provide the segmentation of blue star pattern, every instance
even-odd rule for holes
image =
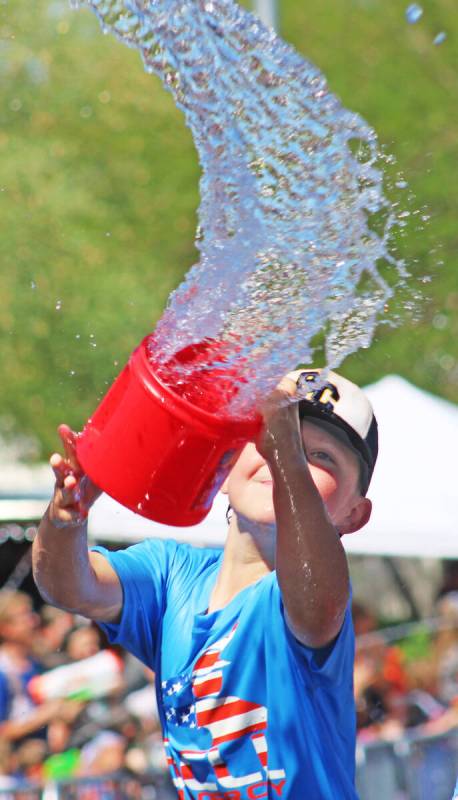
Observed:
[[[196,710],[190,682],[190,675],[182,675],[161,683],[162,695],[165,711],[165,716],[168,723],[189,728],[195,728],[197,724],[196,714]]]

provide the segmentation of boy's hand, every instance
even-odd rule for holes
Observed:
[[[256,442],[256,447],[259,453],[268,461],[276,455],[280,443],[290,446],[294,443],[299,444],[302,449],[298,408],[298,403],[293,401],[297,391],[297,384],[292,374],[282,379],[274,391],[269,395],[261,406],[260,411],[263,418],[263,426]]]
[[[53,498],[49,507],[48,516],[54,527],[78,527],[85,523],[90,508],[101,492],[83,471],[78,461],[76,453],[76,446],[77,434],[66,425],[59,425],[58,432],[64,447],[65,456],[55,453],[51,456],[50,463],[56,477],[56,481]]]

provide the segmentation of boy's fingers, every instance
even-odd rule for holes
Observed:
[[[56,485],[60,487],[63,486],[66,474],[66,470],[65,461],[59,453],[54,453],[51,457],[49,462],[53,470],[55,477],[56,481]]]
[[[76,455],[76,440],[77,434],[71,430],[69,426],[65,424],[61,424],[58,428],[58,432],[64,447],[66,458],[69,464],[76,474],[81,474],[82,471]]]
[[[77,485],[77,480],[76,476],[72,473],[70,473],[66,475],[64,480],[64,484],[66,488],[72,488]]]
[[[277,390],[279,390],[291,396],[295,396],[297,392],[297,383],[292,377],[286,376],[279,382],[277,386]]]
[[[64,457],[58,453],[52,455],[50,461],[56,480],[56,486],[52,505],[57,523],[63,526],[73,526],[83,523],[88,515],[88,509],[101,492],[84,473],[78,461],[76,450],[77,435],[68,425],[62,424],[57,428],[65,451]]]
[[[67,511],[69,511],[76,506],[75,498],[73,492],[69,491],[63,487],[57,489],[54,496],[54,505],[59,509],[64,509]]]
[[[66,476],[63,487],[61,489],[61,493],[63,502],[66,507],[74,507],[81,511],[81,490],[79,482],[73,474],[71,474]]]

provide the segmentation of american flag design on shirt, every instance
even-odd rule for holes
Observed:
[[[239,697],[222,695],[224,671],[231,663],[223,658],[224,650],[236,633],[236,624],[229,633],[207,648],[194,664],[191,670],[178,677],[162,681],[161,688],[167,726],[171,736],[178,730],[187,730],[192,734],[193,728],[199,737],[206,731],[211,746],[200,749],[191,747],[178,750],[172,747],[169,737],[164,737],[167,759],[179,800],[187,800],[191,798],[198,800],[243,800],[250,798],[266,798],[270,796],[269,787],[273,789],[272,796],[281,797],[286,778],[284,769],[270,769],[266,736],[267,726],[267,711],[266,707]]]

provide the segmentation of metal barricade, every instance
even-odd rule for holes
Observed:
[[[65,781],[49,782],[43,787],[26,784],[13,785],[9,788],[0,789],[0,800],[176,800],[177,795],[168,776],[155,774],[141,779],[124,775],[110,775],[102,777],[71,779]]]
[[[55,784],[55,800],[142,800],[142,788],[140,782],[135,778],[112,776],[107,776],[93,779],[89,778],[74,780],[62,781]],[[54,800],[46,797],[42,800]]]
[[[88,778],[58,782],[54,786],[54,796],[48,797],[45,792],[42,800],[176,800],[176,795],[168,775],[161,775],[155,774],[141,779],[136,777],[113,775],[92,779]]]
[[[372,742],[368,744],[358,744],[357,753],[356,785],[360,800],[451,800],[458,772],[458,730],[440,736],[426,737],[412,734],[396,742]],[[50,783],[43,787],[21,784],[0,790],[0,800],[176,800],[177,795],[167,775],[156,774],[139,778],[126,775],[111,775],[103,777],[78,779]]]
[[[360,800],[451,800],[458,772],[458,730],[446,734],[428,737],[417,735],[413,733],[395,742],[374,742],[357,746],[357,762],[356,783]]]
[[[402,756],[403,769],[408,792],[409,800],[451,800],[458,772],[458,730],[447,735],[432,737],[413,737],[407,740],[405,752]]]
[[[356,760],[357,764],[356,771],[356,787],[360,800],[408,800],[401,763],[391,742],[376,741],[369,744],[357,746]]]
[[[0,800],[42,800],[42,788],[37,786],[31,785],[24,783],[25,784],[18,783],[17,785],[13,784],[9,787],[0,788]]]

